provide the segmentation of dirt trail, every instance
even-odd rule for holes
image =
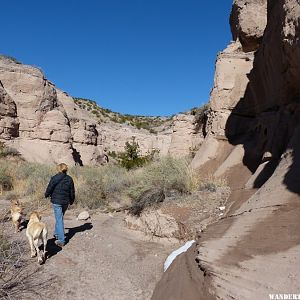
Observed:
[[[111,216],[103,214],[94,215],[91,223],[87,222],[77,221],[73,212],[68,210],[65,219],[65,226],[70,238],[68,243],[60,252],[52,237],[54,222],[51,212],[42,219],[48,225],[49,231],[48,243],[49,257],[38,273],[39,281],[44,282],[49,282],[48,288],[43,292],[42,299],[150,299],[155,286],[161,277],[163,270],[163,262],[171,251],[178,246],[174,241],[163,240],[153,241],[139,232],[132,231],[124,227],[123,214],[115,214]],[[26,241],[25,230],[12,237]],[[32,264],[37,265],[36,258],[30,260]],[[28,246],[26,256],[30,255]],[[7,228],[11,225],[6,223]]]

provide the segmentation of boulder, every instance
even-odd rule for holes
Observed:
[[[263,34],[267,24],[267,0],[235,0],[233,4],[231,13],[230,18],[230,24],[233,37],[234,41],[239,40],[241,43],[245,52],[253,51],[257,50],[263,36]]]
[[[128,228],[134,230],[138,230],[144,232],[145,234],[162,238],[173,238],[177,236],[180,229],[176,220],[172,216],[162,213],[161,210],[145,210],[138,218],[137,216],[127,215],[125,218],[125,223]]]
[[[90,215],[88,211],[83,211],[78,215],[77,220],[86,220],[90,219]]]

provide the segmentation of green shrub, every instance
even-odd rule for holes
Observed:
[[[154,154],[150,154],[145,156],[141,156],[140,151],[139,144],[136,142],[134,137],[133,136],[131,143],[127,141],[124,148],[124,152],[119,154],[119,159],[121,166],[122,166],[128,170],[144,166],[147,163],[152,160]]]
[[[117,153],[114,151],[109,151],[108,154],[109,156],[115,159],[117,158]]]

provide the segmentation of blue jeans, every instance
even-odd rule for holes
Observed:
[[[53,210],[56,222],[55,225],[55,229],[54,234],[60,242],[66,243],[65,242],[64,221],[64,215],[68,207],[68,205],[53,204],[52,202],[52,204]]]

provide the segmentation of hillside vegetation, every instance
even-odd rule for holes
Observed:
[[[139,129],[142,128],[154,133],[155,129],[156,128],[170,121],[171,121],[172,117],[146,116],[134,115],[126,114],[122,114],[100,106],[94,101],[89,99],[82,98],[78,98],[74,97],[75,103],[81,108],[86,110],[90,112],[101,122],[107,122],[109,121],[117,123],[126,124],[133,126]]]
[[[167,128],[171,128],[175,115],[172,115],[168,117],[154,116],[144,116],[138,115],[122,114],[100,106],[93,100],[82,98],[73,97],[74,101],[80,108],[85,110],[93,114],[97,118],[99,123],[112,122],[122,124],[127,124],[132,126],[138,129],[144,129],[149,131],[150,133],[155,134],[162,131]],[[204,124],[206,116],[209,110],[209,104],[205,104],[199,107],[195,107],[185,112],[182,112],[182,114],[189,114],[195,116],[195,122],[199,128]]]

